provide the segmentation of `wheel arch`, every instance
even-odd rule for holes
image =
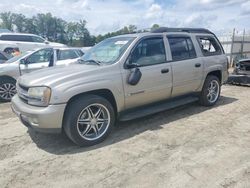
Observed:
[[[222,71],[220,70],[212,70],[214,71],[210,71],[207,75],[206,78],[211,75],[216,76],[219,80],[221,85],[222,83]]]
[[[5,80],[3,79],[8,79],[12,80],[16,82],[17,80],[14,78],[10,76],[6,75],[2,75],[1,77],[0,75],[0,81]]]
[[[67,110],[69,105],[72,101],[78,100],[77,99],[82,97],[86,95],[96,95],[104,98],[110,102],[114,110],[116,117],[117,117],[118,110],[117,109],[117,105],[113,92],[108,89],[96,89],[98,90],[94,90],[86,92],[81,93],[73,96],[68,100],[64,113],[64,115]]]

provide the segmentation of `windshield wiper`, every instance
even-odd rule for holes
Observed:
[[[77,60],[81,63],[81,62],[86,63],[84,62],[88,62],[96,64],[100,66],[101,64],[101,62],[96,60],[90,59],[91,60],[86,60],[81,59]]]

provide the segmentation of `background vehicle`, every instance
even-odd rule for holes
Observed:
[[[0,51],[0,64],[7,62],[6,61],[12,57],[11,55],[4,52]]]
[[[250,59],[242,59],[238,61],[235,66],[234,73],[237,74],[246,75],[250,75]]]
[[[39,36],[32,34],[12,33],[0,33],[0,51],[3,51],[7,53],[11,53],[13,50],[13,48],[19,48],[20,51],[23,52],[36,49],[38,48],[51,47],[66,47],[66,45],[58,43],[52,42],[50,42]]]
[[[161,28],[150,33],[142,33],[118,36],[104,40],[86,52],[78,64],[72,65],[70,69],[58,67],[47,71],[43,70],[20,77],[17,84],[18,95],[12,97],[12,109],[20,118],[25,125],[41,132],[59,132],[64,131],[72,141],[81,146],[92,145],[103,141],[111,131],[117,119],[124,121],[141,117],[192,102],[198,101],[205,106],[212,106],[219,100],[221,85],[228,79],[228,60],[216,36],[211,32],[205,29],[173,28]]]
[[[81,49],[79,48],[44,48],[33,51],[29,51],[25,52],[19,56],[14,57],[9,60],[5,63],[0,66],[0,101],[9,101],[15,95],[16,91],[16,86],[15,88],[17,78],[22,75],[27,73],[44,68],[51,67],[55,65],[68,65],[77,61],[81,57],[83,53]]]
[[[250,83],[250,59],[242,59],[237,62],[236,63],[234,69],[233,74],[230,75],[228,81],[229,84],[249,85]]]

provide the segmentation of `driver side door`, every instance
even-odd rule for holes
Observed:
[[[128,78],[131,73],[132,69],[124,69],[122,75],[123,75],[123,79],[125,95],[125,105],[126,109],[132,108],[148,104],[166,99],[171,96],[172,86],[172,76],[171,63],[167,62],[166,57],[166,51],[165,44],[164,40],[162,36],[156,37],[144,38],[138,43],[132,51],[128,61],[126,62],[125,66],[126,68],[126,64],[136,64],[140,71],[142,75],[140,80],[137,85],[130,85],[128,82]]]
[[[37,70],[44,68],[49,67],[49,63],[51,59],[53,56],[53,49],[51,48],[45,48],[47,49],[42,49],[35,52],[29,56],[24,60],[24,63],[21,63],[20,66],[21,74],[29,73],[34,71]]]

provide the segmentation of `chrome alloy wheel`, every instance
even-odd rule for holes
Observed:
[[[104,135],[108,129],[108,128],[110,124],[110,113],[106,107],[104,105],[96,103],[97,104],[92,104],[83,109],[78,117],[77,124],[77,129],[80,136],[85,139],[91,141],[96,140]]]
[[[207,98],[210,103],[212,103],[216,102],[217,98],[218,100],[219,95],[219,91],[220,87],[218,81],[216,80],[212,80],[209,85],[208,90]]]
[[[0,88],[0,98],[4,100],[11,100],[11,99],[16,93],[16,86],[14,84],[10,83],[5,83],[1,85]]]

